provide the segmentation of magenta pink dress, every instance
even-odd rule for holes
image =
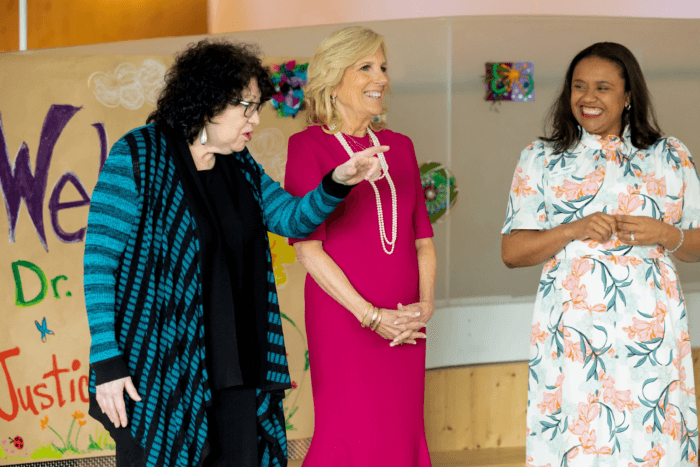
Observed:
[[[304,461],[303,467],[427,467],[431,465],[424,430],[425,340],[420,339],[417,345],[389,346],[390,342],[361,325],[354,316],[320,288],[311,276],[307,275],[305,287],[305,316],[315,413],[315,429],[310,449]],[[424,200],[414,148],[409,137],[387,130],[376,133],[380,143],[392,147],[385,155],[397,193],[398,237],[393,254],[388,256],[381,247],[375,193],[366,180],[357,185],[330,217],[306,240],[321,240],[325,250],[344,272],[360,295],[375,306],[396,309],[399,303],[407,304],[419,302],[419,274],[415,240],[434,236]],[[324,133],[320,127],[314,126],[290,137],[285,182],[286,190],[295,195],[305,194],[317,186],[325,174],[348,159],[348,155],[335,136]],[[382,202],[386,232],[391,239],[391,197],[388,182],[384,179],[377,182]],[[346,136],[352,148],[370,147],[369,137],[353,138]]]

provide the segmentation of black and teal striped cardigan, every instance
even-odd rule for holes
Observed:
[[[199,239],[194,217],[187,202],[177,165],[169,155],[167,139],[155,123],[128,132],[112,148],[92,195],[84,257],[84,292],[92,342],[90,350],[90,392],[94,394],[96,385],[130,375],[143,401],[136,403],[126,396],[131,436],[144,448],[147,466],[199,466],[208,450],[206,405],[211,397],[205,364],[204,327]],[[267,375],[257,392],[261,466],[286,465],[286,436],[282,399],[290,381],[269,245],[267,241],[268,283]],[[293,197],[269,177],[245,150],[225,157],[242,158],[245,177],[260,207],[264,224],[269,231],[287,237],[304,238],[314,231],[343,199],[327,194],[322,185],[302,198]],[[92,396],[90,414],[101,414]]]

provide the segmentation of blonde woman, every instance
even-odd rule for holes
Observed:
[[[391,145],[391,151],[380,157],[385,177],[373,184],[361,182],[323,225],[304,241],[293,240],[298,258],[308,271],[305,290],[306,321],[315,408],[315,434],[303,466],[373,466],[430,467],[423,418],[425,363],[424,327],[433,314],[436,257],[413,145],[409,137],[390,131],[373,119],[386,112],[385,96],[389,88],[384,39],[369,29],[354,27],[332,33],[318,47],[309,66],[307,129],[290,137],[285,188],[298,196],[313,190],[329,168],[349,159],[349,152],[382,144]]]

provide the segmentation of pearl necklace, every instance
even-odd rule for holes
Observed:
[[[390,188],[392,203],[392,234],[393,240],[390,241],[385,231],[384,218],[379,191],[374,182],[369,181],[374,191],[376,200],[381,244],[385,252],[389,255],[393,253],[397,237],[397,198],[395,186],[389,174],[389,168],[384,155],[382,152],[377,154],[383,174],[379,179],[386,178]],[[351,158],[354,154],[343,134],[338,131],[335,136]],[[375,147],[380,146],[378,139],[368,126],[367,131]]]

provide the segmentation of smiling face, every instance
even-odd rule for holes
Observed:
[[[610,61],[596,57],[588,57],[580,61],[575,67],[572,78],[571,97],[571,109],[577,122],[588,132],[603,137],[610,135],[621,136],[622,124],[622,114],[625,106],[629,101],[629,97],[625,90],[625,82],[618,65]]]
[[[254,127],[260,123],[259,113],[255,112],[251,117],[245,117],[244,113],[247,106],[239,105],[229,104],[223,112],[212,119],[213,120],[205,125],[208,139],[208,144],[215,153],[226,154],[242,151],[251,139]],[[249,102],[259,102],[261,97],[261,93],[256,80],[252,79],[247,88],[242,91],[242,100]]]
[[[344,123],[343,132],[352,133],[354,129],[365,128],[375,116],[380,115],[383,110],[383,101],[388,82],[386,70],[386,60],[381,47],[372,55],[361,59],[345,69],[340,83],[333,89],[332,96],[336,97],[336,105],[343,117]]]

